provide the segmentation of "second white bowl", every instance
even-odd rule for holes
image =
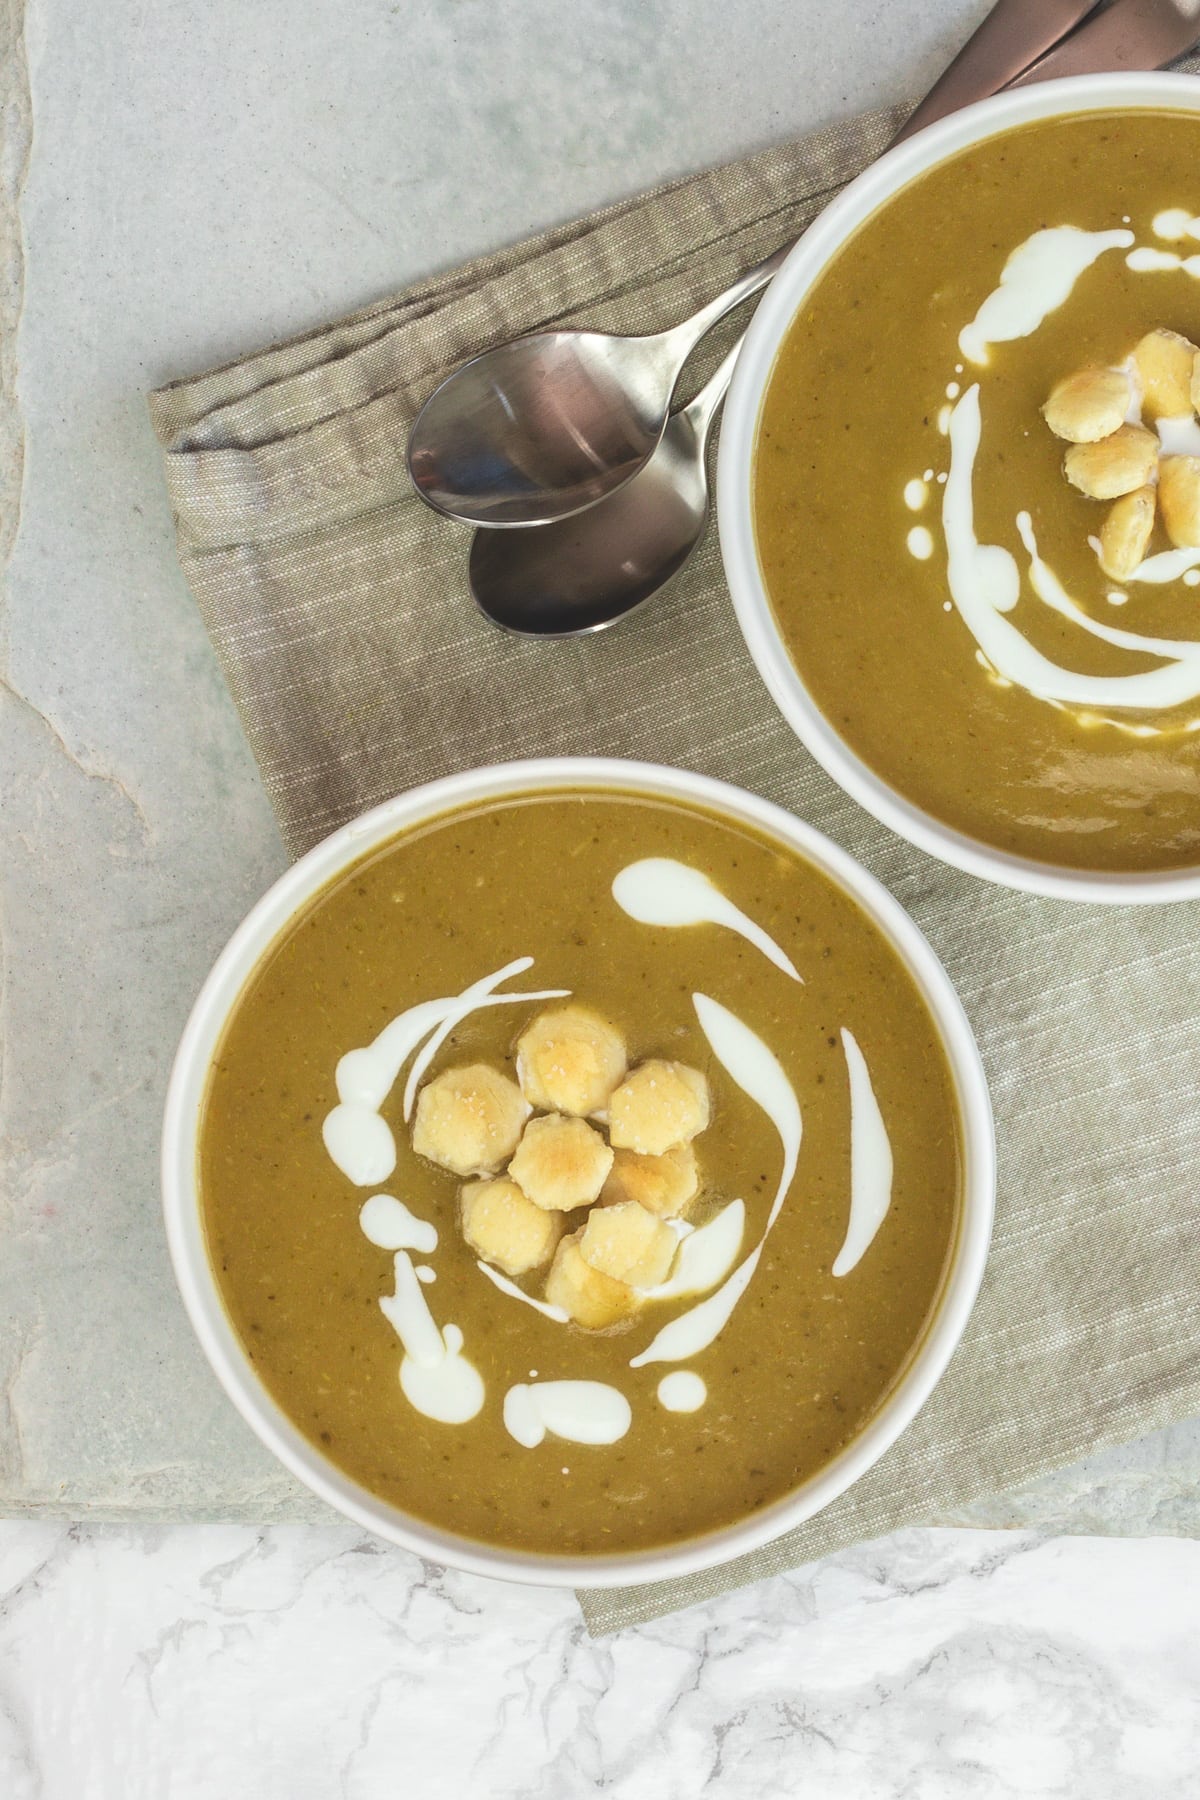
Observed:
[[[816,703],[791,660],[771,609],[758,558],[753,525],[754,456],[760,413],[778,351],[804,299],[850,237],[882,205],[922,173],[976,143],[1032,121],[1123,108],[1200,112],[1200,80],[1184,74],[1111,74],[1051,82],[994,97],[935,124],[888,153],[844,189],[803,236],[773,280],[751,323],[725,404],[718,459],[717,504],[722,554],[738,620],[759,672],[789,725],[836,782],[884,824],[937,858],[988,880],[1026,891],[1086,901],[1157,902],[1200,897],[1200,867],[1146,874],[1096,873],[1052,865],[1004,852],[951,828],[911,802],[873,770],[846,743]]]

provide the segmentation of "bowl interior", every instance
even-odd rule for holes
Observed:
[[[947,118],[890,151],[844,190],[799,241],[763,298],[750,325],[724,409],[718,461],[717,498],[722,555],[737,617],[758,671],[788,723],[833,779],[868,811],[904,838],[946,863],[1005,886],[1058,897],[1101,902],[1155,902],[1200,897],[1200,867],[1142,874],[1080,871],[1007,853],[950,827],[906,798],[852,750],[820,709],[794,665],[775,620],[762,575],[754,533],[754,460],[760,415],[780,347],[804,299],[850,237],[885,203],[925,172],[972,145],[1030,122],[1122,108],[1200,112],[1200,80],[1187,75],[1125,74],[1073,78],[1003,94]]]
[[[450,778],[400,796],[344,827],[298,862],[255,907],[219,958],[195,1005],[180,1046],[169,1088],[163,1142],[164,1204],[169,1245],[182,1296],[204,1351],[231,1399],[262,1441],[307,1486],[349,1517],[416,1552],[480,1573],[528,1581],[596,1587],[682,1575],[742,1554],[810,1516],[838,1495],[885,1451],[928,1397],[961,1335],[981,1279],[992,1222],[994,1151],[988,1091],[971,1030],[948,978],[919,931],[890,895],[843,851],[779,808],[717,781],[652,765],[593,759],[561,759],[506,765]],[[463,806],[502,797],[586,788],[689,802],[778,839],[822,870],[853,898],[899,954],[937,1023],[951,1071],[960,1112],[965,1160],[960,1225],[938,1307],[903,1376],[864,1430],[839,1456],[786,1498],[733,1526],[662,1549],[607,1557],[543,1556],[492,1547],[431,1527],[371,1494],[318,1454],[259,1383],[225,1312],[206,1254],[196,1174],[197,1143],[209,1067],[228,1017],[250,975],[283,929],[316,891],[367,852],[418,824]]]

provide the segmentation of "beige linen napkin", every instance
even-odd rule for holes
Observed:
[[[355,813],[410,785],[471,765],[530,754],[598,752],[661,759],[732,780],[790,808],[844,844],[881,877],[922,926],[953,976],[977,1031],[993,1086],[1002,1167],[998,1219],[986,1284],[964,1342],[926,1410],[890,1453],[838,1503],[767,1549],[698,1578],[584,1599],[594,1630],[647,1618],[859,1540],[987,1496],[1200,1409],[1200,1199],[1195,1171],[1200,1163],[1200,906],[1103,910],[1007,893],[933,862],[870,819],[826,778],[778,717],[747,656],[724,587],[714,532],[672,590],[618,630],[584,642],[538,645],[502,637],[474,613],[464,579],[467,532],[432,515],[413,497],[402,454],[411,417],[441,374],[465,355],[515,333],[569,320],[634,331],[666,326],[803,227],[841,184],[884,147],[894,120],[883,115],[847,124],[624,204],[424,284],[330,326],[152,396],[183,566],[210,632],[289,846],[297,854]]]

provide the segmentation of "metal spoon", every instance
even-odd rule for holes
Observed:
[[[686,321],[660,334],[634,337],[571,330],[540,333],[496,347],[461,365],[436,388],[415,421],[408,447],[409,469],[418,492],[433,508],[461,520],[491,527],[513,527],[559,520],[579,512],[620,487],[652,453],[666,426],[673,390],[685,361],[700,339],[725,314],[767,284],[784,259],[786,246],[752,269]]]
[[[600,504],[576,515],[526,532],[480,530],[474,535],[469,562],[469,582],[474,599],[485,616],[507,631],[528,636],[565,638],[604,630],[644,603],[679,571],[701,539],[709,506],[705,453],[713,422],[726,393],[741,344],[740,339],[690,405],[670,417],[658,445],[640,470]]]

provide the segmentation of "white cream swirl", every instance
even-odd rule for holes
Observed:
[[[985,658],[1000,675],[1038,697],[1070,705],[1153,710],[1177,706],[1200,697],[1200,642],[1160,639],[1122,631],[1091,619],[1065,592],[1037,553],[1030,525],[1024,527],[1031,554],[1031,580],[1036,596],[1087,634],[1124,649],[1163,659],[1161,667],[1123,675],[1091,676],[1065,668],[1036,649],[1016,626],[1003,616],[1017,606],[1022,582],[1015,558],[1002,546],[980,544],[975,536],[973,479],[982,426],[978,384],[971,386],[955,406],[950,425],[951,463],[943,501],[942,519],[948,555],[948,584],[955,606]]]
[[[783,1154],[781,1174],[763,1234],[753,1250],[715,1292],[665,1325],[646,1348],[630,1361],[635,1369],[655,1361],[679,1361],[688,1359],[712,1343],[723,1328],[756,1271],[768,1235],[776,1221],[795,1175],[802,1135],[802,1116],[795,1090],[774,1053],[742,1020],[709,996],[697,993],[692,996],[697,1015],[715,1055],[734,1081],[767,1113],[780,1137]]]
[[[323,1120],[322,1133],[326,1149],[338,1169],[357,1186],[374,1186],[388,1178],[396,1165],[396,1147],[393,1132],[379,1112],[407,1060],[428,1036],[431,1040],[416,1061],[404,1095],[404,1118],[409,1119],[418,1082],[450,1030],[473,1012],[489,1007],[566,997],[568,989],[498,994],[493,991],[502,982],[532,967],[533,957],[521,957],[477,981],[456,996],[419,1003],[397,1015],[369,1045],[350,1050],[339,1060],[335,1074],[338,1103]]]
[[[973,321],[959,333],[959,348],[968,361],[986,366],[990,345],[1029,336],[1069,298],[1080,275],[1110,249],[1131,247],[1135,235],[1126,228],[1093,233],[1068,225],[1038,230],[1011,252],[1001,273],[999,286],[984,299]]]
[[[589,1380],[562,1380],[517,1384],[508,1389],[503,1403],[503,1421],[510,1436],[524,1448],[534,1449],[541,1444],[548,1432],[559,1438],[584,1445],[608,1445],[618,1441],[629,1431],[633,1411],[627,1398],[610,1384]]]
[[[463,1335],[455,1324],[437,1327],[411,1260],[405,1251],[397,1251],[394,1260],[394,1294],[380,1299],[380,1307],[400,1338],[405,1352],[399,1372],[400,1386],[414,1409],[438,1423],[462,1424],[477,1416],[485,1400],[485,1385],[476,1368],[462,1355]]]
[[[799,983],[803,979],[777,941],[722,893],[706,874],[694,867],[671,858],[647,858],[624,867],[612,881],[612,894],[617,903],[635,922],[676,929],[706,923],[723,926],[742,936],[788,976]]]
[[[891,1144],[870,1077],[868,1066],[854,1035],[843,1027],[840,1036],[848,1072],[851,1106],[851,1195],[850,1214],[845,1240],[832,1266],[833,1277],[844,1277],[855,1268],[872,1243],[890,1207],[894,1166]]]
[[[1187,704],[1200,697],[1200,641],[1166,639],[1117,630],[1093,618],[1075,602],[1040,555],[1029,512],[1018,514],[1018,529],[1030,559],[1029,578],[1034,596],[1085,634],[1128,652],[1157,660],[1160,666],[1104,676],[1082,674],[1037,651],[1017,622],[1006,618],[1021,598],[1022,578],[1015,558],[1004,546],[980,544],[975,534],[973,482],[982,429],[980,390],[976,383],[959,398],[948,419],[951,459],[943,497],[942,522],[948,558],[947,580],[953,604],[975,640],[980,658],[998,678],[1054,705],[1110,711],[1161,711]],[[1200,260],[1151,247],[1130,248],[1135,240],[1128,229],[1094,233],[1065,225],[1036,231],[1014,250],[1005,265],[999,283],[958,338],[961,350],[973,363],[987,364],[989,344],[1031,335],[1070,296],[1079,277],[1108,250],[1125,248],[1128,268],[1143,272],[1177,269],[1200,273]],[[1200,565],[1200,551],[1176,550],[1146,558],[1127,581],[1157,585],[1188,579]],[[1190,418],[1160,420],[1157,427],[1164,455],[1200,453],[1200,427]],[[1154,218],[1154,233],[1171,241],[1198,234],[1200,223],[1186,208],[1167,208]],[[1134,380],[1129,423],[1142,422],[1136,370],[1129,364]],[[1121,727],[1154,736],[1156,726]],[[1128,597],[1120,590],[1108,598],[1121,605]]]

